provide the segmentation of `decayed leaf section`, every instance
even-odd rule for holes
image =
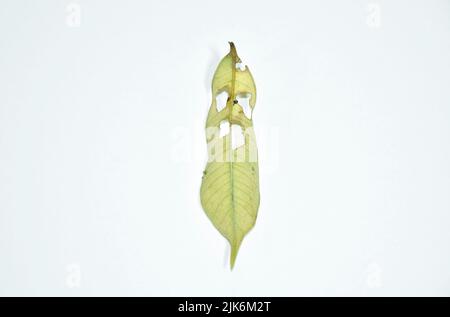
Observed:
[[[243,69],[239,68],[241,61],[237,54],[234,44],[230,42],[230,52],[222,59],[217,68],[212,83],[212,102],[206,122],[206,135],[208,147],[208,162],[204,171],[201,188],[201,203],[205,212],[218,231],[229,241],[231,248],[230,266],[233,268],[239,248],[244,237],[255,224],[260,200],[257,147],[253,127],[252,115],[256,99],[256,89],[254,80],[247,66]],[[232,126],[240,127],[244,143],[235,148],[232,143],[234,130]],[[225,90],[229,96],[223,109],[218,110],[216,97]],[[238,102],[239,96],[249,97],[248,102],[251,112],[250,117],[243,112],[243,106]],[[220,128],[224,122],[228,124],[228,132],[224,136]]]

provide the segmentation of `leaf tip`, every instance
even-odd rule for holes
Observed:
[[[228,42],[230,46],[230,54],[233,56],[238,56],[237,53],[236,48],[233,42],[231,41]]]
[[[236,258],[240,247],[240,242],[238,243],[231,243],[231,247],[230,264],[230,268],[232,271],[235,265]]]

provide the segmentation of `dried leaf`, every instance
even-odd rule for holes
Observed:
[[[239,248],[244,237],[255,224],[260,201],[259,186],[258,157],[255,136],[253,128],[252,113],[255,106],[256,96],[256,89],[254,81],[248,67],[240,68],[241,61],[237,54],[234,44],[230,41],[230,52],[222,59],[217,68],[212,83],[212,102],[206,122],[206,133],[208,148],[208,162],[204,171],[201,188],[201,201],[203,209],[218,231],[229,241],[231,248],[230,266],[233,268]],[[228,96],[224,109],[218,110],[218,98],[224,91]],[[247,100],[250,114],[246,113],[243,100]],[[242,144],[235,145],[234,141],[240,137]]]

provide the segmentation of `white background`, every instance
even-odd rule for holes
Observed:
[[[176,295],[180,296],[361,295],[450,295],[450,4],[449,0],[417,1],[105,1],[94,0],[60,1],[0,1],[0,295]],[[258,95],[254,118],[260,155],[261,204],[257,224],[243,242],[234,271],[229,271],[227,243],[208,220],[199,203],[199,189],[206,158],[206,146],[203,129],[211,97],[210,82],[217,63],[228,51],[228,40],[233,40],[243,61],[250,66],[257,85]]]

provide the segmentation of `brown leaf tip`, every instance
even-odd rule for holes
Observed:
[[[229,41],[231,42],[228,42],[230,46],[230,54],[235,57],[239,56],[237,54],[236,48],[233,42]]]

